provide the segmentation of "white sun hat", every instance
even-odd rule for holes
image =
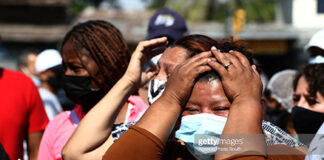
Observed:
[[[62,64],[62,58],[60,54],[57,50],[53,49],[47,49],[43,51],[37,56],[35,64],[36,73],[38,74],[47,70],[58,66]]]
[[[305,47],[304,49],[307,50],[311,47],[318,47],[324,50],[324,29],[321,30],[317,32],[313,35],[308,43]]]

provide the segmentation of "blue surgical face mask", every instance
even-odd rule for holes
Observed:
[[[157,100],[162,94],[164,91],[166,85],[166,81],[164,81],[156,79],[152,79],[149,83],[148,88],[148,101],[149,105],[153,104],[153,102]]]
[[[39,78],[35,76],[31,76],[31,78],[35,85],[38,87],[40,86],[41,82]]]
[[[320,55],[315,56],[317,57],[313,57],[309,59],[309,64],[315,64],[324,63],[324,57]]]
[[[185,143],[186,147],[190,152],[193,155],[198,159],[209,159],[213,160],[216,152],[220,137],[226,123],[227,118],[211,114],[203,113],[201,114],[190,115],[182,117],[180,128],[175,132],[175,137],[181,140]]]

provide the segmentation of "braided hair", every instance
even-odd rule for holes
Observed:
[[[95,20],[93,21],[88,21],[84,23],[81,23],[73,27],[72,30],[67,33],[63,41],[62,46],[68,41],[71,42],[78,55],[77,56],[81,59],[82,55],[80,55],[82,49],[86,49],[90,53],[91,57],[95,62],[99,68],[99,73],[89,73],[92,78],[97,82],[99,82],[97,75],[101,72],[104,77],[104,89],[108,90],[120,79],[126,70],[130,59],[130,55],[128,47],[126,42],[121,33],[118,29],[108,22],[100,20]],[[86,64],[81,64],[84,66]]]

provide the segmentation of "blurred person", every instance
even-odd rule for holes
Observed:
[[[174,42],[185,35],[188,31],[188,29],[185,21],[183,17],[182,17],[177,13],[169,9],[165,8],[159,10],[155,12],[151,18],[150,17],[147,33],[147,37],[146,39],[148,40],[161,37],[167,37],[168,41],[168,45],[173,45]],[[158,54],[158,55],[152,58],[144,67],[144,71],[149,71],[156,70],[157,64],[159,59],[161,58],[162,54]],[[138,92],[139,94],[146,103],[149,104],[148,99],[148,83],[141,88],[139,88]]]
[[[60,54],[57,50],[53,49],[46,49],[39,54],[36,59],[35,66],[36,72],[41,82],[40,86],[39,87],[39,92],[43,102],[48,118],[51,120],[58,114],[62,111],[62,107],[56,95],[56,94],[61,87],[62,85],[62,75],[63,71],[62,64],[62,58]]]
[[[323,160],[324,158],[324,137],[323,139],[324,133],[324,123],[323,123],[316,133],[309,146],[309,147],[305,160]]]
[[[44,130],[48,122],[48,120],[37,88],[30,78],[20,73],[3,68],[0,68],[0,115],[0,129],[1,127],[0,136],[0,142],[11,159],[23,159],[23,140],[26,138],[28,155],[28,159],[33,160],[37,159],[38,150],[41,138]]]
[[[214,159],[215,151],[207,151],[203,154],[194,144],[194,140],[195,134],[202,134],[219,137],[223,134],[262,134],[261,97],[262,84],[255,66],[251,66],[251,60],[248,53],[241,47],[237,47],[233,42],[217,43],[215,45],[222,50],[223,53],[215,48],[211,50],[218,61],[217,63],[211,52],[207,52],[199,53],[203,50],[208,51],[208,42],[212,44],[216,41],[209,41],[204,44],[191,43],[187,43],[189,47],[186,53],[195,55],[175,68],[168,80],[165,91],[159,99],[154,102],[137,124],[133,126],[117,141],[108,149],[103,159],[208,159]],[[255,158],[259,157],[263,159],[276,159],[264,153],[265,140],[259,139],[257,143],[249,142],[253,144],[251,149],[261,155],[253,157]],[[286,155],[281,157],[292,159],[303,159],[303,153],[284,145],[273,145],[274,150],[284,149],[288,153],[300,155]],[[175,136],[183,142],[170,141],[176,128],[179,115],[182,117],[180,129],[176,131]],[[201,50],[190,51],[190,49],[197,47],[197,44]],[[230,49],[243,51],[243,54]],[[245,155],[236,159],[244,159]],[[241,96],[246,98],[237,98]]]
[[[268,83],[269,84],[265,87],[267,88],[264,94],[265,100],[266,120],[272,123],[291,134],[295,136],[297,136],[295,132],[289,128],[288,121],[290,122],[291,118],[290,116],[291,110],[294,105],[293,98],[294,91],[293,86],[293,82],[297,72],[296,70],[287,69],[276,73],[272,76]]]
[[[310,57],[310,58],[308,62],[309,64],[324,63],[324,29],[322,29],[314,34],[311,38],[307,45],[306,45],[304,49],[309,53]]]
[[[161,37],[167,37],[169,45],[171,45],[178,39],[184,36],[187,32],[188,31],[186,23],[184,19],[177,13],[169,9],[163,8],[165,9],[158,10],[150,19],[147,34],[148,32],[147,38],[148,40]]]
[[[294,102],[294,106],[292,109],[292,117],[294,128],[298,134],[309,134],[307,135],[300,135],[299,138],[301,141],[308,145],[313,137],[311,134],[315,134],[323,123],[324,121],[324,62],[319,64],[309,64],[304,67],[299,73],[296,77],[294,81],[294,93],[293,98]]]
[[[40,85],[40,81],[36,74],[35,68],[35,64],[36,58],[38,54],[38,53],[32,50],[26,50],[21,54],[19,55],[17,65],[18,71],[23,73],[32,79],[36,86],[38,87]]]
[[[65,111],[56,116],[47,126],[42,139],[39,152],[39,160],[62,159],[61,154],[63,147],[70,137],[81,120],[89,111],[93,107],[102,99],[115,83],[119,80],[126,70],[130,59],[129,51],[125,40],[119,30],[109,23],[104,21],[96,20],[82,23],[75,26],[66,34],[62,44],[61,54],[63,59],[63,65],[65,72],[63,78],[63,87],[67,95],[76,105],[72,111]],[[138,101],[138,96],[130,96],[125,98],[125,103],[122,104],[114,116],[121,120],[115,123],[123,123],[127,125],[138,119],[141,115],[143,111],[147,106]],[[72,149],[82,149],[83,143]],[[105,104],[104,107],[109,109],[111,104]],[[107,141],[106,145],[112,142]],[[109,127],[113,126],[114,121]],[[110,136],[109,134],[104,136]]]

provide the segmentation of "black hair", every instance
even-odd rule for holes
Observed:
[[[319,92],[323,97],[324,95],[324,63],[320,64],[308,64],[302,68],[302,70],[296,75],[293,85],[295,92],[297,87],[298,81],[304,75],[308,84],[308,91],[310,95],[311,96],[316,98],[316,93]]]
[[[245,48],[246,42],[242,40],[235,40],[232,38],[225,39],[219,40],[215,40],[207,36],[202,35],[198,34],[193,34],[195,35],[191,35],[183,37],[177,40],[171,47],[177,47],[175,46],[181,47],[187,49],[190,53],[190,57],[205,51],[209,51],[210,50],[212,46],[214,46],[222,52],[226,53],[227,52],[231,51],[231,50],[240,52],[241,53],[247,58],[251,66],[252,64],[253,66],[252,51]]]

